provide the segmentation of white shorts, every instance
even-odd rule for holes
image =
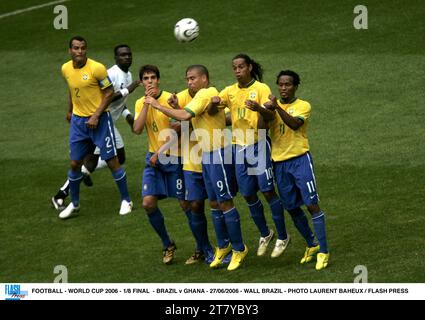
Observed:
[[[114,126],[115,141],[116,145],[116,149],[120,149],[124,148],[124,143],[121,135],[117,128]],[[100,150],[97,146],[94,152],[95,155],[99,155],[100,154]]]

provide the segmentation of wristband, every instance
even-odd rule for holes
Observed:
[[[127,97],[125,96],[129,95],[129,90],[126,88],[122,89],[121,88],[120,92],[122,96],[123,97]]]

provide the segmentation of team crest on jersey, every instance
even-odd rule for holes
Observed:
[[[250,92],[249,93],[249,99],[252,100],[256,99],[257,95],[258,94],[254,91]]]
[[[87,74],[83,74],[83,77],[82,75],[83,80],[88,80],[89,76]]]

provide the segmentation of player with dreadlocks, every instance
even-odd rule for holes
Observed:
[[[238,54],[232,60],[233,71],[237,82],[221,91],[219,95],[211,99],[210,112],[217,112],[218,108],[226,106],[231,110],[234,158],[236,176],[240,192],[247,202],[252,218],[261,234],[257,255],[262,257],[266,252],[267,247],[274,236],[274,231],[267,226],[263,206],[257,194],[260,190],[268,202],[277,231],[278,237],[276,244],[271,256],[275,258],[283,253],[289,242],[289,237],[286,232],[282,203],[275,191],[270,146],[265,134],[267,122],[274,119],[275,114],[263,106],[271,93],[270,88],[262,82],[263,69],[261,65],[245,54]]]

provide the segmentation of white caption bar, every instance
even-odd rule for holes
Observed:
[[[224,283],[226,284],[208,283],[196,284],[192,283],[172,284],[155,283],[125,284],[108,283],[103,284],[77,283],[56,283],[52,284],[34,283],[2,283],[0,290],[0,299],[7,300],[97,300],[219,300],[303,300],[308,299],[327,300],[425,300],[425,284],[272,284],[268,283],[248,284]]]

